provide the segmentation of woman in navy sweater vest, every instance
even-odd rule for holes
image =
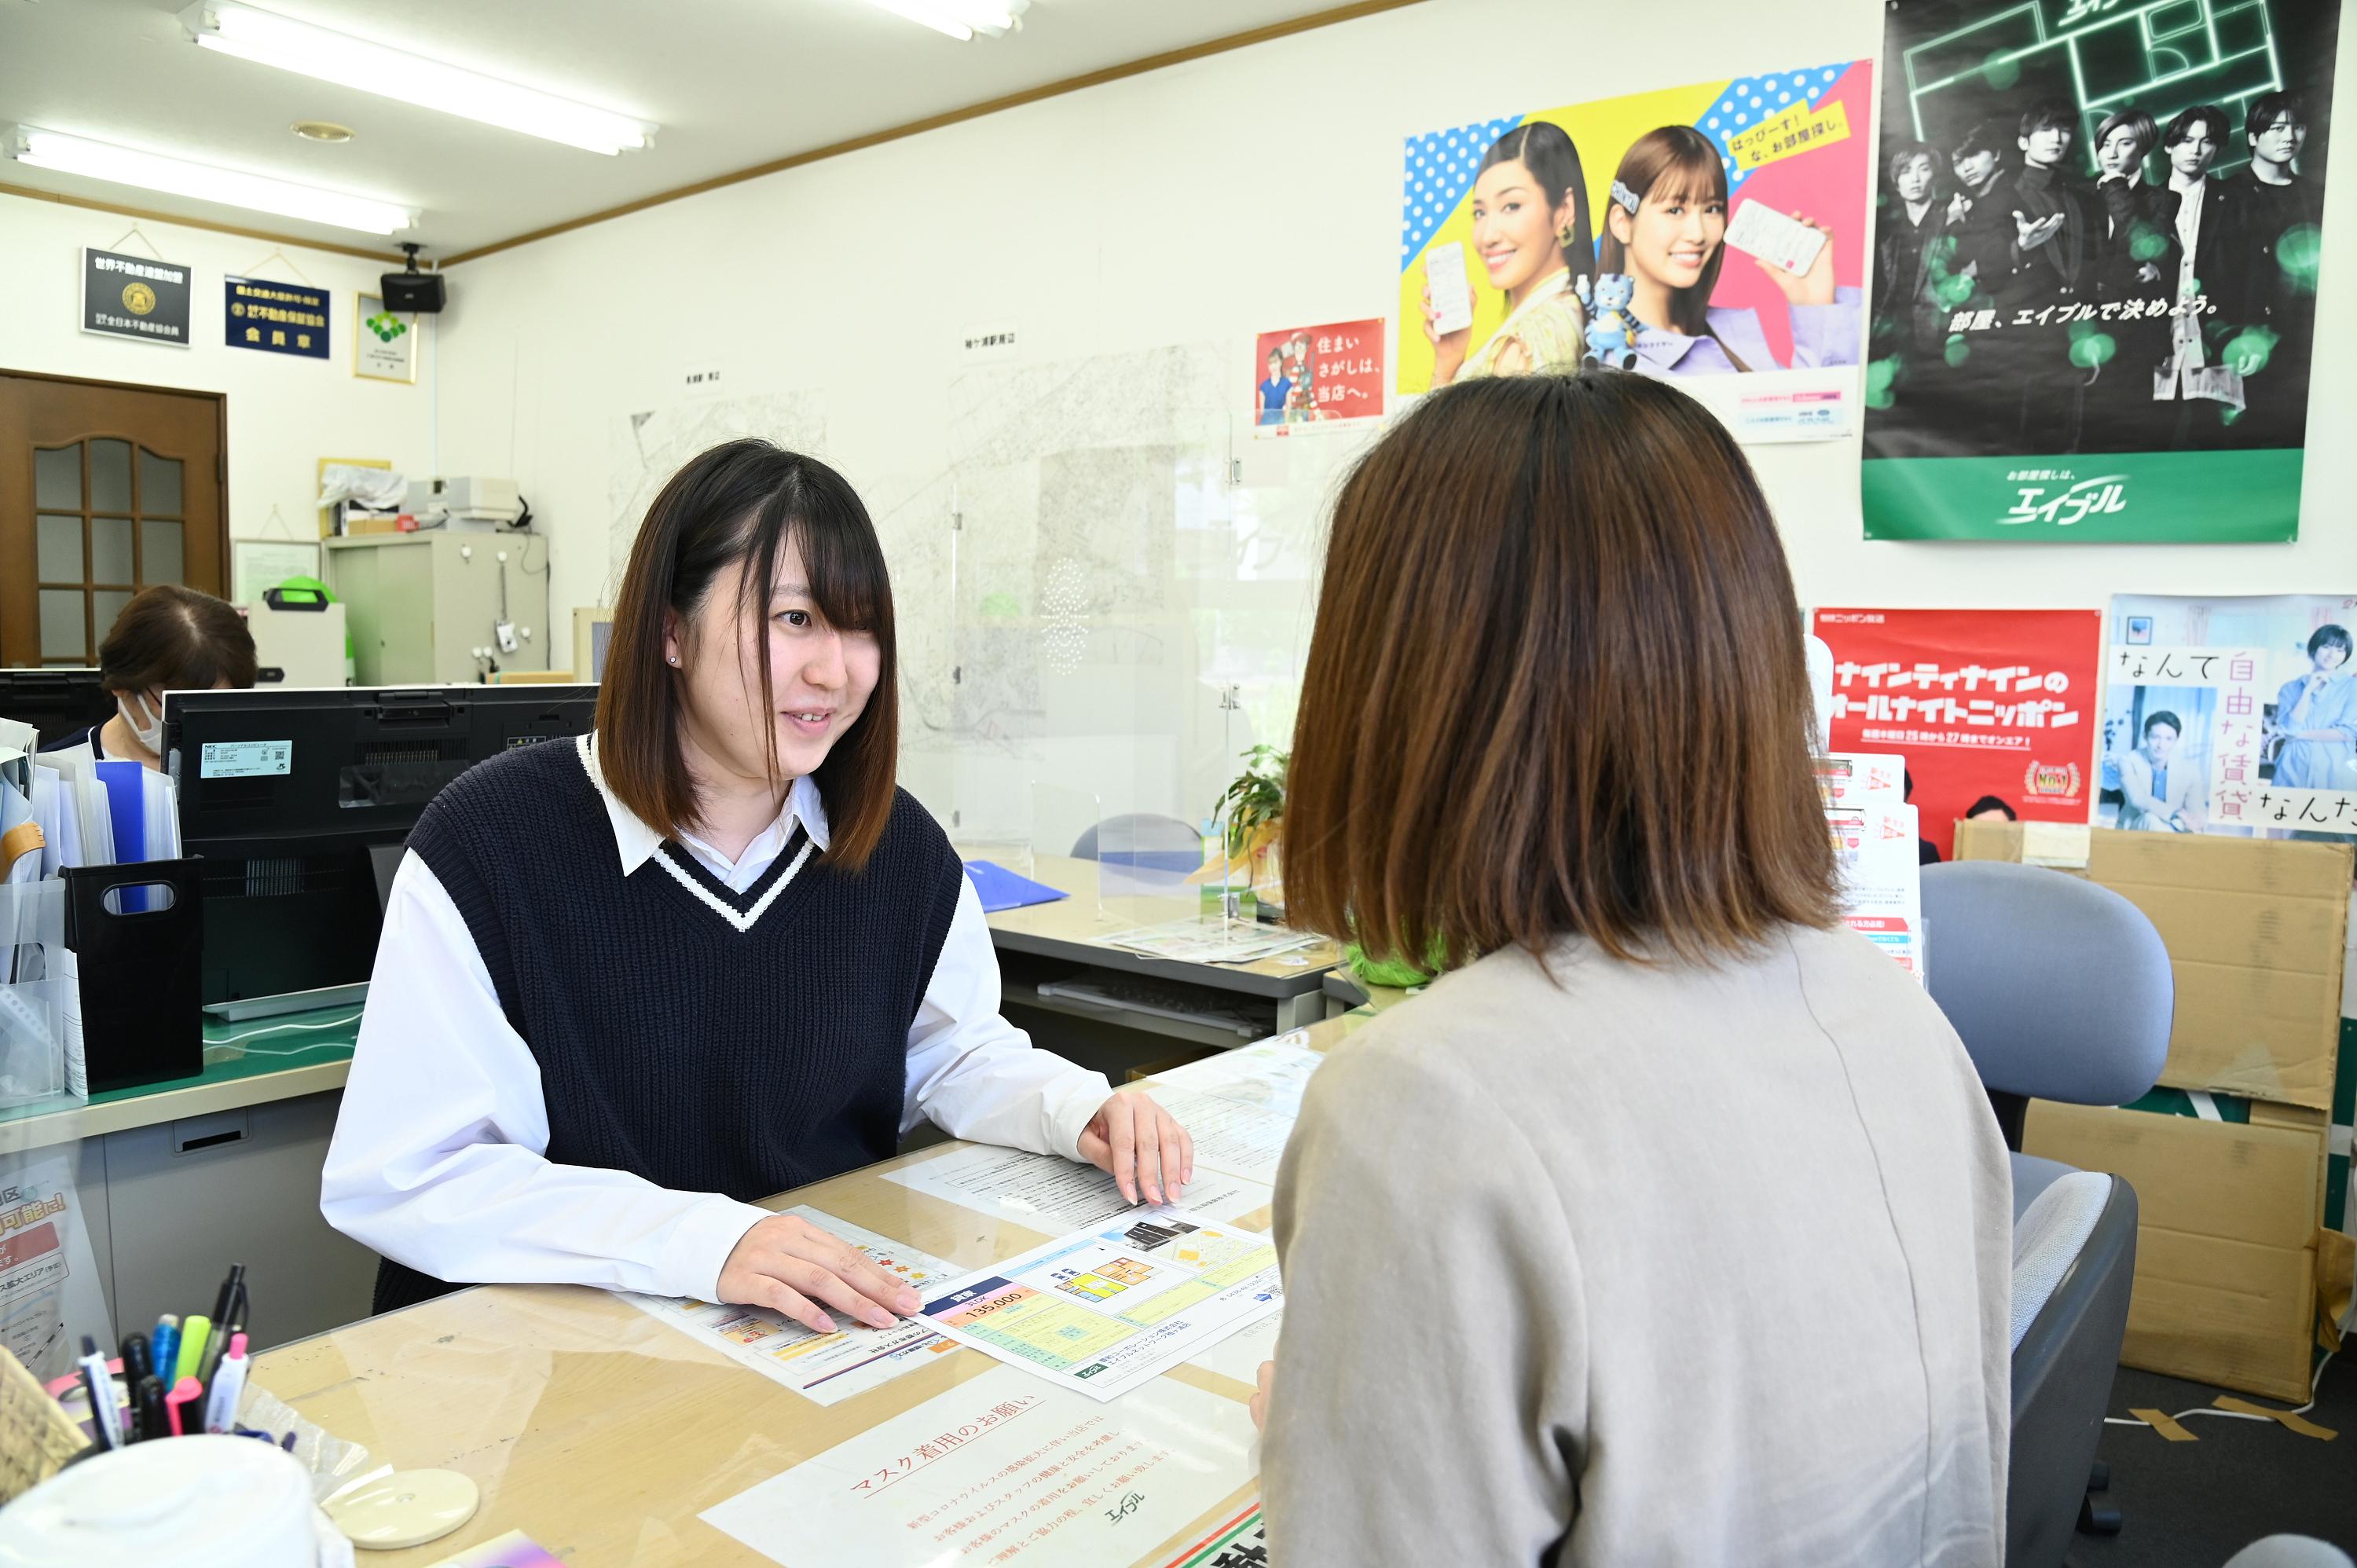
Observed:
[[[957,1135],[1086,1160],[1110,1172],[1129,1199],[1176,1200],[1191,1176],[1192,1141],[1156,1103],[1033,1046],[998,1015],[999,975],[978,900],[939,824],[895,783],[898,725],[893,607],[882,550],[865,508],[840,474],[813,459],[749,439],[711,449],[680,470],[651,506],[627,565],[592,736],[524,748],[470,770],[440,793],[411,835],[389,902],[367,1010],[324,1177],[322,1209],[335,1227],[382,1253],[375,1305],[386,1311],[470,1282],[568,1283],[770,1307],[827,1333],[836,1313],[877,1327],[918,1306],[913,1293],[826,1232],[753,1201],[885,1157],[920,1119]]]

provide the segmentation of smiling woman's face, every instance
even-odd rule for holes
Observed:
[[[1523,162],[1510,159],[1480,172],[1473,192],[1474,243],[1493,288],[1510,292],[1565,265],[1559,230],[1570,221],[1569,203],[1553,201]]]
[[[1676,291],[1695,285],[1722,242],[1727,224],[1726,202],[1713,192],[1696,196],[1667,186],[1644,196],[1633,219],[1617,206],[1609,217],[1616,231],[1621,236],[1632,271],[1655,283]]]

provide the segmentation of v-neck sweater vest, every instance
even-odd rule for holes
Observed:
[[[662,1187],[754,1200],[891,1155],[899,1141],[908,1038],[952,923],[963,870],[937,822],[903,790],[869,863],[855,875],[830,864],[799,828],[765,875],[735,893],[673,842],[625,877],[606,806],[572,743],[526,747],[473,768],[438,794],[408,838],[468,924],[505,1015],[538,1062],[553,1163],[627,1170]],[[377,1310],[426,1298],[450,1287],[387,1261],[379,1277]]]

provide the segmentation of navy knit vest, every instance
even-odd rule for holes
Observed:
[[[855,875],[832,865],[799,830],[759,881],[734,894],[673,842],[626,878],[603,800],[573,741],[527,747],[474,767],[440,791],[408,838],[467,921],[507,1018],[536,1058],[549,1124],[551,1162],[629,1171],[663,1187],[754,1200],[891,1155],[898,1144],[909,1033],[930,983],[958,901],[963,868],[938,824],[907,792],[898,790],[887,830],[866,865]],[[386,1259],[380,1269],[374,1308],[382,1313],[454,1288]],[[460,983],[458,977],[425,976],[423,983]]]

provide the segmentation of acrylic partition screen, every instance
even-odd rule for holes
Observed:
[[[904,727],[904,782],[936,811],[968,854],[1091,858],[1105,868],[1106,894],[1158,891],[1211,827],[1218,800],[1256,744],[1289,748],[1332,493],[1369,435],[1352,431],[1258,440],[1222,400],[1224,349],[1172,348],[969,374],[957,384],[951,492],[941,546],[925,564],[942,595],[921,607],[929,635],[903,640],[910,713]]]

